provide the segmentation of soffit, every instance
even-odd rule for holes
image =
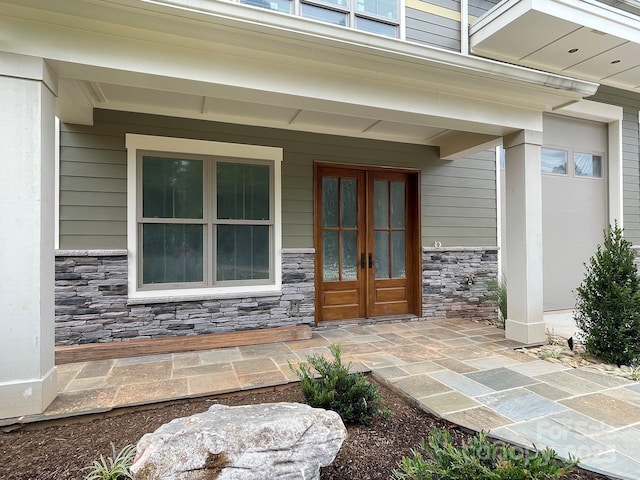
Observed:
[[[640,18],[638,14],[616,8],[594,0],[510,0],[501,3],[470,27],[470,49],[475,54],[494,59],[596,82],[627,90],[640,92]]]

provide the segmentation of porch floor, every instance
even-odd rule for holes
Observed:
[[[571,453],[580,458],[582,467],[621,479],[640,479],[640,384],[585,369],[575,369],[534,358],[513,350],[518,344],[504,338],[504,330],[462,319],[387,323],[315,330],[311,339],[204,351],[66,364],[58,366],[59,395],[44,414],[0,423],[31,422],[107,411],[115,408],[189,397],[224,393],[283,384],[297,380],[288,363],[297,364],[313,353],[329,353],[328,346],[333,343],[341,343],[344,361],[351,361],[355,370],[372,372],[377,378],[414,400],[424,409],[450,421],[476,431],[490,431],[491,436],[524,446],[551,447],[564,457]]]

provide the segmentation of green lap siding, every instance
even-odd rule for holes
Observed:
[[[470,158],[453,161],[439,160],[437,148],[425,146],[212,122],[130,113],[95,110],[94,126],[61,125],[60,184],[60,249],[126,249],[126,164],[125,133],[131,133],[281,147],[285,153],[282,168],[282,216],[283,248],[313,247],[313,161],[419,169],[422,173],[422,232],[424,245],[433,245],[437,240],[444,246],[496,246],[495,163],[493,152],[485,152]]]

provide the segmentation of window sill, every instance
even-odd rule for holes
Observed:
[[[197,293],[192,290],[188,291],[173,290],[161,291],[151,291],[137,292],[129,297],[126,305],[140,305],[164,303],[177,303],[197,301],[212,301],[228,299],[263,297],[278,296],[282,295],[282,291],[280,287],[272,286],[260,286],[259,288],[255,287],[244,287],[240,290],[212,292],[212,291]]]

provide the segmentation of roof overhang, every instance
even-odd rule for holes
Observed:
[[[598,84],[374,35],[227,2],[207,0],[1,0],[0,26],[2,51],[45,58],[61,80],[57,112],[70,122],[91,123],[93,108],[122,110],[379,139],[440,146],[450,159],[490,144],[492,140],[519,129],[541,129],[541,114],[580,100],[595,93]]]
[[[470,29],[470,49],[476,55],[601,83],[623,89],[640,92],[640,9],[627,1],[618,3],[625,6],[625,11],[594,0],[507,0],[502,2],[472,25]]]

